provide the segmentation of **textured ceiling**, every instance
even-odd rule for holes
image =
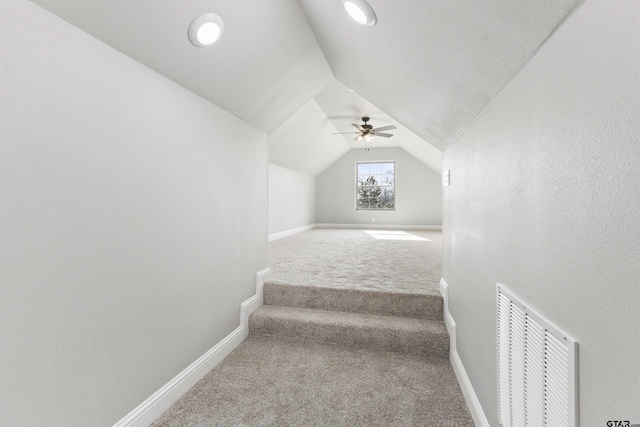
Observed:
[[[298,2],[293,0],[42,0],[32,1],[125,54],[162,74],[195,93],[266,132],[270,133],[333,80],[333,75],[320,49]],[[215,12],[224,19],[224,35],[215,45],[205,48],[197,48],[190,44],[187,35],[188,26],[196,16],[209,12]]]
[[[358,146],[351,141],[353,136],[330,135],[334,132],[352,131],[350,123],[359,122],[362,115],[370,115],[373,126],[396,125],[393,139],[374,138],[372,146],[399,146],[435,170],[441,170],[441,150],[451,144],[528,62],[545,40],[581,0],[368,0],[379,18],[376,26],[359,26],[347,16],[339,0],[31,0],[120,51],[269,134],[270,161],[313,176],[327,167],[347,150]],[[195,17],[205,12],[215,12],[223,18],[225,25],[223,37],[212,47],[196,48],[187,40],[187,27]]]
[[[362,123],[361,116],[370,116],[370,124],[375,127],[380,127],[388,125],[395,125],[398,129],[385,131],[394,135],[390,138],[382,138],[374,137],[369,145],[372,150],[378,147],[399,147],[408,152],[434,170],[440,172],[442,168],[442,152],[425,141],[400,123],[336,80],[314,99],[339,132],[352,132],[356,131],[350,123]],[[345,140],[352,149],[362,148],[362,142],[354,141],[354,137],[358,134],[351,133],[342,135],[327,135],[332,140],[341,138]]]
[[[271,162],[284,167],[311,175],[316,176],[350,149],[349,144],[339,135],[331,135],[338,131],[313,98],[308,102],[268,137],[269,143],[269,158]]]
[[[579,0],[367,0],[377,14],[378,23],[371,27],[356,25],[344,12],[341,1],[300,0],[320,46],[336,78],[434,146],[444,150],[457,137],[527,63],[547,37],[579,2]]]

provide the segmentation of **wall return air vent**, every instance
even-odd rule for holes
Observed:
[[[578,366],[578,347],[576,342],[560,331],[526,305],[519,301],[502,286],[497,284],[497,343],[498,365],[498,413],[501,427],[523,427],[527,426],[546,427],[578,427],[578,400],[577,396]]]

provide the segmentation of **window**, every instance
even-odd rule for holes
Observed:
[[[378,162],[372,163],[356,162],[356,210],[395,210],[395,162]]]

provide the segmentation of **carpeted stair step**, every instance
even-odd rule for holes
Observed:
[[[440,295],[390,292],[373,290],[348,289],[293,285],[283,283],[269,282],[264,285],[264,304],[346,312],[363,313],[428,319],[435,320],[443,320],[443,300]]]
[[[335,344],[360,348],[383,349],[392,351],[448,358],[449,349],[449,339],[444,322],[427,319],[422,319],[359,313],[354,313],[272,305],[264,305],[250,315],[249,322],[249,335],[280,339],[285,341],[310,342],[324,344]]]

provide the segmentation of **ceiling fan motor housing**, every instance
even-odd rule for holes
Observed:
[[[363,129],[369,130],[373,129],[373,126],[366,123],[371,119],[369,117],[365,116],[361,118],[365,124],[361,125]]]

